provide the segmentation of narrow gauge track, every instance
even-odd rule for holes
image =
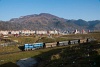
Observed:
[[[0,53],[0,55],[12,54],[22,52],[24,51],[17,51],[15,52],[8,52]]]
[[[29,51],[25,51],[19,50],[21,51],[9,52],[0,53],[0,55],[4,55],[11,54],[17,53],[26,52],[31,52]]]
[[[4,53],[0,53],[0,55],[14,54],[14,53],[20,53],[20,52],[24,52],[24,51],[20,50],[20,51],[15,51],[15,52],[4,52]],[[59,42],[61,44],[61,46],[66,46],[70,44],[66,44],[66,42],[65,42],[66,45],[64,45],[64,43],[63,43],[63,45],[62,45],[62,42],[64,42],[63,40],[61,43]],[[94,41],[95,39],[88,39],[88,42]],[[73,42],[71,44],[79,44],[79,43],[76,43],[75,42],[73,43]],[[85,43],[87,40],[85,40],[85,42],[83,40],[82,43]],[[51,47],[52,48],[51,44],[49,47]],[[29,52],[29,51],[25,51],[25,52]],[[57,47],[57,46],[54,46],[54,47]],[[32,50],[29,50],[32,51]],[[52,44],[53,45],[53,44]],[[47,48],[48,48],[48,47]],[[34,50],[33,50],[34,51]]]

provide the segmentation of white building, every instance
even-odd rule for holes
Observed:
[[[83,28],[82,33],[83,34],[87,34],[87,33]]]
[[[80,32],[76,29],[74,32],[74,34],[79,34]]]
[[[49,34],[58,34],[60,33],[56,30],[52,31],[49,31]]]
[[[12,35],[13,34],[19,34],[19,31],[10,31]]]
[[[47,31],[37,31],[34,33],[39,34],[47,34]]]
[[[8,31],[0,31],[0,34],[7,35],[8,35]]]

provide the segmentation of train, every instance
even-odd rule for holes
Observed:
[[[51,43],[36,43],[28,44],[24,44],[24,49],[25,51],[32,50],[40,49],[45,48],[50,48],[60,46],[65,46],[75,44],[77,44],[89,42],[97,40],[93,38],[89,38],[85,39],[81,39],[83,40],[79,39],[73,40],[63,41]]]

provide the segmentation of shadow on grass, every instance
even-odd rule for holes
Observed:
[[[99,49],[100,48],[100,44],[97,44],[97,42],[93,42],[89,43],[85,43],[78,45],[61,48],[55,49],[50,48],[53,49],[47,52],[44,52],[39,55],[38,55],[34,57],[40,58],[39,63],[37,67],[100,67],[100,56],[96,50],[97,49]]]
[[[18,67],[15,63],[9,62],[1,65],[0,66],[1,67]]]
[[[95,50],[100,49],[100,44],[99,44],[96,42],[92,42],[90,43],[85,43],[77,45],[71,46],[73,45],[66,46],[68,47],[58,48],[57,49],[49,48],[52,50],[45,52],[41,52],[41,54],[37,55],[34,57],[32,58],[36,58],[36,59],[38,62],[37,66],[34,67],[100,67],[100,56],[98,52]],[[17,67],[16,64],[15,64],[11,62],[7,63],[6,63],[2,65],[0,65],[0,67]]]

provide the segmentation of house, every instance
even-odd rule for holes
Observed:
[[[34,33],[39,34],[47,34],[47,31],[37,31]]]
[[[0,34],[7,35],[8,35],[8,31],[0,31]]]

